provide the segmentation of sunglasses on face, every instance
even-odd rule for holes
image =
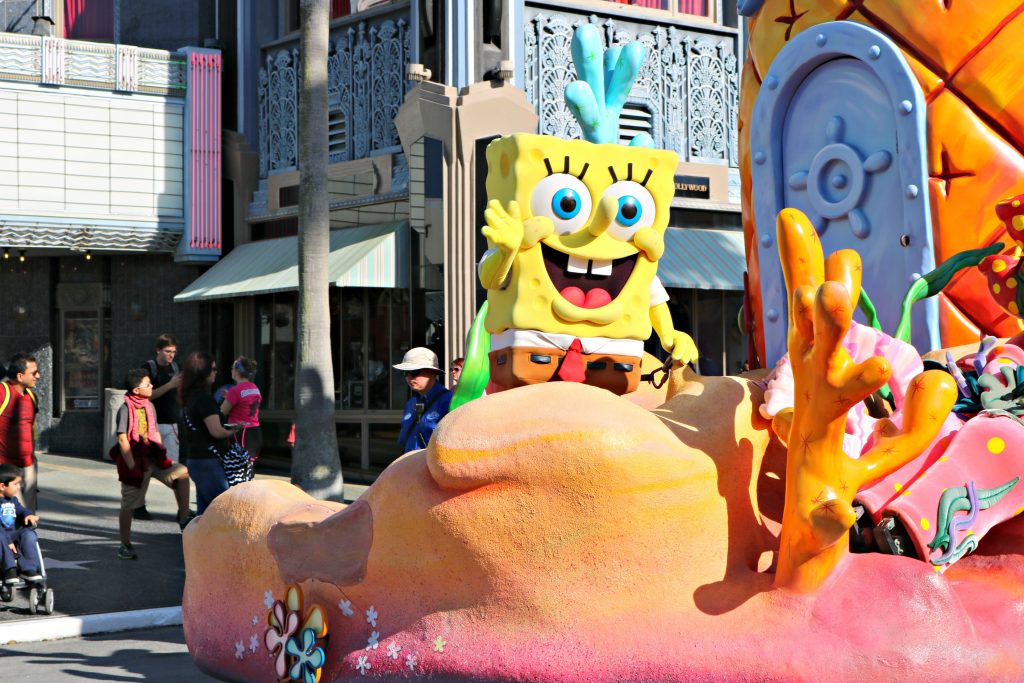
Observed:
[[[428,374],[431,371],[423,369],[413,370],[405,371],[405,377],[412,377],[424,375]]]

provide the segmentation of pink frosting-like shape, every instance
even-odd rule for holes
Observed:
[[[903,402],[911,380],[923,371],[923,364],[918,353],[914,347],[873,328],[853,321],[844,338],[843,345],[854,361],[859,363],[876,356],[882,356],[888,361],[892,370],[889,386],[892,392],[896,408],[892,420],[898,427],[901,422]],[[794,389],[792,369],[788,353],[778,361],[768,379],[763,403],[759,408],[761,415],[770,420],[781,411],[794,406]],[[869,444],[877,419],[869,416],[866,411],[866,406],[861,402],[850,410],[847,417],[843,448],[845,453],[852,458],[859,458]],[[946,421],[939,436],[947,434],[957,423]]]

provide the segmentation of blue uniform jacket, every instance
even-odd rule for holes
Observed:
[[[425,448],[431,436],[439,421],[448,413],[452,393],[439,382],[424,396],[416,394],[406,403],[404,411],[400,434],[398,441],[403,446],[403,453],[419,449]],[[417,422],[417,404],[424,406],[422,415]]]

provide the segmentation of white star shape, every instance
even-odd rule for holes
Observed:
[[[352,617],[354,613],[352,609],[352,604],[350,600],[342,600],[338,602],[338,606],[342,613],[347,617]]]
[[[405,663],[408,668],[413,669],[417,666],[417,656],[411,653],[407,655]]]
[[[365,675],[366,671],[372,668],[366,656],[360,656],[356,665],[355,664],[355,668],[359,670],[361,675]]]
[[[245,652],[245,647],[243,641],[239,641],[235,643],[235,658],[239,660],[243,659]]]
[[[269,591],[265,591],[264,598],[264,604],[267,609],[270,609],[273,605],[275,601],[273,595],[272,591],[268,590]]]
[[[259,641],[257,635],[253,634],[250,636],[249,647],[250,651],[254,654],[257,650]]]
[[[379,631],[373,631],[369,637],[367,646],[365,648],[366,650],[373,649],[377,649],[379,644]]]
[[[258,624],[259,623],[259,619],[258,615],[254,615],[252,618],[252,623],[254,626]]]
[[[369,624],[373,627],[377,627],[377,620],[379,616],[378,612],[375,610],[374,606],[371,605],[369,609],[366,612],[366,619]]]
[[[387,656],[396,661],[399,657],[399,653],[401,649],[401,646],[394,642],[390,642],[387,648]]]

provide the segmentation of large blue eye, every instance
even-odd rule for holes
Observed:
[[[535,186],[531,194],[530,209],[533,216],[537,217],[542,216],[550,219],[557,234],[570,234],[584,227],[590,218],[593,207],[593,199],[587,186],[572,174],[558,173],[541,179]]]
[[[563,188],[554,194],[552,200],[552,210],[554,214],[563,220],[569,220],[575,217],[579,214],[582,204],[578,192],[571,188]]]
[[[657,207],[651,194],[645,187],[635,181],[617,181],[606,189],[603,196],[612,198],[616,200],[618,208],[615,218],[608,229],[608,234],[621,241],[630,242],[637,231],[653,225],[658,212]]]
[[[616,221],[621,225],[625,227],[631,227],[637,223],[641,218],[643,214],[643,209],[639,201],[631,195],[624,195],[619,197],[618,204],[618,212],[616,216]]]

